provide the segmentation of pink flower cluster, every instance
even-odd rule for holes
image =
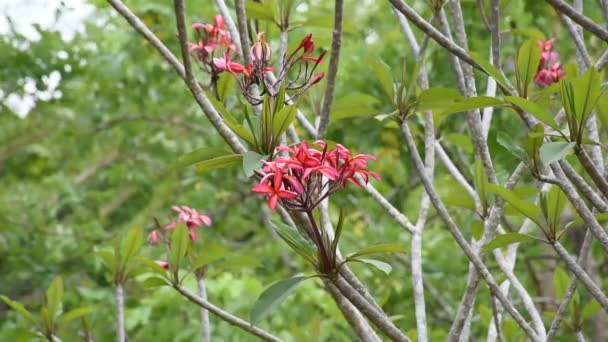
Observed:
[[[190,238],[193,242],[197,240],[196,228],[201,227],[203,224],[209,226],[213,223],[209,216],[198,213],[196,209],[191,208],[183,205],[181,206],[172,206],[172,210],[178,213],[177,219],[170,222],[160,229],[153,230],[148,236],[148,240],[151,245],[157,245],[161,239],[164,231],[168,231],[173,229],[181,222],[185,223],[189,231]]]
[[[214,24],[202,23],[196,23],[191,26],[197,32],[199,39],[196,43],[189,43],[189,51],[194,54],[202,64],[204,66],[212,67],[214,52],[220,50],[225,50],[225,53],[236,53],[236,48],[232,41],[230,34],[228,33],[224,19],[221,15],[217,15],[214,19]]]
[[[275,209],[279,201],[288,209],[298,211],[311,211],[324,199],[336,191],[344,188],[348,181],[361,188],[369,181],[369,176],[380,179],[378,174],[367,169],[368,160],[376,160],[374,156],[363,154],[353,156],[347,148],[339,144],[331,150],[324,141],[317,141],[313,144],[321,149],[309,147],[306,141],[292,147],[280,146],[276,150],[287,152],[287,156],[279,157],[272,161],[263,161],[264,166],[259,174],[261,178],[260,183],[251,188],[253,192],[265,195],[268,199],[268,204],[271,209]],[[362,182],[358,181],[356,176],[361,176]]]
[[[554,38],[544,41],[538,41],[538,44],[541,49],[541,60],[536,74],[533,81],[539,86],[544,87],[549,86],[563,78],[565,74],[558,59],[559,59],[559,54],[553,50]]]

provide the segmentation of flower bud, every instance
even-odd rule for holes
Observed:
[[[264,33],[263,32],[258,34],[258,42],[253,45],[251,49],[251,53],[253,62],[257,62],[268,63],[271,57],[271,49],[269,43],[265,42],[263,37]]]
[[[161,236],[159,231],[158,230],[154,230],[149,234],[148,239],[149,242],[152,246],[156,246],[160,240]]]

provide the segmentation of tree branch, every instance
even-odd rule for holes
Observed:
[[[608,30],[597,24],[587,17],[580,13],[574,8],[565,2],[561,0],[544,0],[547,2],[558,12],[563,13],[575,22],[582,26],[583,28],[592,33],[603,41],[608,42]]]

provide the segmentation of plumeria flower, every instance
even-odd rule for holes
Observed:
[[[251,191],[257,193],[263,194],[268,196],[268,205],[273,211],[276,207],[279,199],[292,199],[298,197],[298,195],[296,192],[290,191],[284,189],[283,178],[283,172],[280,168],[276,168],[274,174],[271,181],[270,177],[266,177],[261,184],[254,186]]]
[[[172,210],[178,213],[178,219],[169,223],[170,224],[165,225],[164,229],[169,230],[173,229],[177,226],[178,222],[184,222],[189,230],[190,239],[195,242],[197,238],[196,230],[195,229],[204,225],[209,226],[213,223],[210,217],[199,213],[194,209],[187,206],[181,205],[183,206],[172,206]]]
[[[161,239],[161,232],[158,231],[158,230],[154,230],[149,234],[148,238],[148,242],[153,246],[156,246],[159,242]]]

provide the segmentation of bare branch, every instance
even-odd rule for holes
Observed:
[[[117,342],[126,342],[125,316],[124,310],[125,308],[125,296],[124,289],[122,284],[116,284],[115,292],[116,314],[116,326]]]
[[[608,43],[608,30],[597,24],[587,17],[580,13],[574,8],[565,2],[561,0],[544,0],[547,2],[558,12],[563,13],[575,22],[582,26],[585,29],[604,41]]]
[[[340,53],[342,41],[343,21],[343,0],[335,0],[334,21],[334,27],[332,35],[332,41],[328,71],[326,76],[327,82],[320,114],[320,118],[317,130],[317,139],[321,139],[325,137],[330,118],[329,118],[334,98],[336,78],[338,70]]]
[[[209,319],[209,313],[206,308],[200,307],[201,321],[201,342],[211,342],[211,327]],[[206,301],[208,300],[206,286],[204,278],[202,276],[197,279],[198,289],[200,298]]]
[[[248,47],[251,45],[249,35],[245,6],[245,0],[235,0],[235,6],[237,21],[237,25],[240,38],[241,46],[241,56],[242,54],[244,64],[247,65],[252,63],[251,53]]]

